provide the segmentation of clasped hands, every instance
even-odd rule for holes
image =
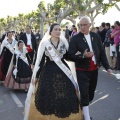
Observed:
[[[84,52],[84,54],[83,54],[85,58],[89,58],[93,57],[94,53],[92,52],[88,52],[88,50],[87,48]]]
[[[93,57],[94,53],[92,52],[88,52],[88,49],[86,49],[83,54],[83,55],[85,58],[89,58]],[[78,50],[77,53],[74,55],[80,55],[81,54]]]
[[[88,52],[88,49],[86,49],[83,54],[83,55],[85,58],[89,58],[93,57],[94,53],[92,52]],[[111,69],[107,69],[107,73],[111,75],[112,71]],[[78,51],[77,52],[75,55],[80,55],[82,53]]]

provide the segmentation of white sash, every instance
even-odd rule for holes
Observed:
[[[71,81],[75,87],[77,91],[78,90],[79,91],[78,85],[75,81],[71,72],[63,63],[61,60],[61,59],[57,53],[55,51],[52,45],[50,43],[46,45],[46,47],[51,56],[54,61],[58,66],[67,76]]]
[[[19,51],[18,50],[14,52],[17,54],[16,58],[17,56],[17,60],[19,56],[21,60],[22,59],[25,63],[29,65],[29,64],[26,57]]]
[[[7,41],[6,40],[5,45],[9,50],[12,54],[14,54],[14,50],[15,51],[11,44]]]

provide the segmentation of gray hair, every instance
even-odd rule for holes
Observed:
[[[88,16],[84,16],[80,18],[80,22],[81,20],[85,20],[89,23],[91,23],[91,21],[89,17]]]

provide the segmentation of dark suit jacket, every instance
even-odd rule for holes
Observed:
[[[78,34],[72,37],[69,44],[69,49],[68,53],[69,59],[75,62],[76,68],[80,68],[84,69],[89,70],[90,66],[90,58],[84,58],[84,56],[83,55],[85,50],[88,49],[89,52],[90,50],[85,37],[84,38],[84,34],[80,33],[78,33]],[[100,63],[102,63],[102,64],[105,68],[106,70],[110,68],[108,62],[103,46],[101,42],[100,37],[97,33],[91,32],[90,33],[92,46],[95,56],[96,61],[98,66],[100,66]],[[79,55],[75,55],[77,52],[78,51],[82,53]]]
[[[37,56],[37,48],[38,48],[35,35],[32,33],[31,34],[31,38],[32,48],[34,53],[33,54],[34,58],[33,56],[34,60],[33,58],[33,64],[35,64]],[[22,34],[19,39],[19,40],[23,40],[23,41],[27,47],[27,37],[25,32],[24,34]]]
[[[69,29],[66,29],[65,32],[65,37],[68,41],[69,39]]]
[[[36,40],[35,35],[31,33],[31,39],[32,47],[34,52],[37,52],[37,44]],[[24,34],[23,34],[20,36],[19,40],[23,40],[23,41],[27,47],[27,37],[25,32]]]
[[[102,42],[102,44],[105,40],[105,36],[107,31],[105,28],[101,31],[99,31],[99,34],[101,38]]]

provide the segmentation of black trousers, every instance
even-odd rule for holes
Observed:
[[[120,54],[119,50],[119,46],[120,45],[116,46],[117,58],[117,70],[120,70]]]
[[[98,68],[97,70],[89,71],[85,71],[79,70],[75,71],[77,72],[77,79],[79,86],[81,96],[81,100],[80,103],[81,101],[81,106],[88,106],[89,105],[89,101],[90,102],[93,100],[95,91],[97,85],[98,73]]]

